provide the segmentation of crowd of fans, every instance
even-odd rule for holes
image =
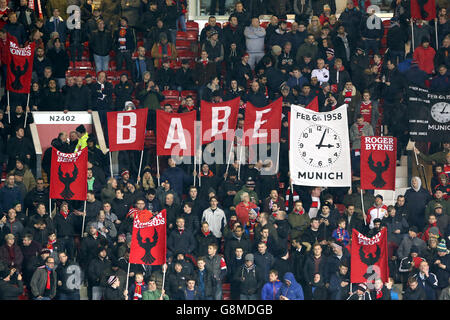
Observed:
[[[186,21],[186,0],[103,0],[96,7],[92,0],[80,1],[41,0],[43,16],[28,7],[28,0],[12,1],[0,0],[0,49],[2,88],[5,84],[8,41],[13,36],[21,46],[36,42],[31,96],[11,93],[9,99],[3,94],[0,116],[0,159],[4,180],[0,191],[1,227],[0,248],[0,295],[2,299],[80,299],[80,284],[85,284],[89,300],[134,300],[309,299],[357,300],[376,299],[433,300],[450,298],[449,207],[450,142],[414,150],[420,159],[434,166],[430,189],[416,176],[404,195],[399,195],[394,206],[386,206],[381,195],[359,189],[359,143],[361,135],[391,135],[398,138],[398,161],[404,153],[409,138],[405,94],[408,83],[449,93],[450,39],[447,5],[437,1],[438,18],[430,22],[416,20],[411,34],[409,1],[392,1],[393,19],[382,21],[368,3],[348,1],[343,11],[337,14],[335,1],[239,1],[223,27],[212,15],[199,35],[187,45],[180,37],[193,22]],[[200,111],[200,100],[219,102],[241,97],[241,110],[236,128],[242,129],[246,102],[260,108],[281,96],[284,102],[278,174],[266,174],[272,163],[241,164],[234,160],[226,172],[226,165],[202,165],[198,172],[190,165],[177,165],[173,159],[160,157],[161,174],[157,174],[153,146],[146,143],[143,171],[138,177],[139,152],[119,152],[120,175],[108,179],[109,161],[83,126],[70,133],[61,132],[52,142],[53,147],[65,153],[88,147],[88,192],[85,211],[82,201],[49,201],[50,151],[45,152],[42,163],[43,177],[36,177],[36,156],[28,124],[34,121],[30,111],[97,111],[105,129],[107,111],[149,108],[148,131],[156,131],[156,109],[172,112]],[[289,186],[288,157],[289,142],[287,114],[291,104],[307,106],[316,96],[321,113],[347,103],[354,185],[350,188]],[[167,210],[167,263],[163,266],[131,265],[127,279],[133,216],[129,209]],[[350,242],[353,228],[371,237],[387,227],[390,282],[350,283]],[[67,6],[74,3],[81,8],[81,28],[67,28]],[[260,14],[273,14],[267,24],[259,20]],[[295,14],[295,21],[285,20],[289,13]],[[215,13],[216,1],[212,1],[211,15]],[[223,13],[223,1],[219,1],[219,13]]]

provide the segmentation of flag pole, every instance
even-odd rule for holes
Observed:
[[[157,154],[156,158],[157,162],[156,160],[157,166],[157,173],[158,179],[157,177],[158,181],[158,186],[160,186],[160,176],[159,161],[159,157]]]
[[[140,177],[142,165],[143,160],[143,156],[144,150],[141,150],[140,162],[139,167],[138,173],[138,177]]]
[[[238,175],[238,180],[240,180],[241,165],[242,157],[242,146],[239,145],[238,144],[237,149],[239,152],[239,160]]]
[[[86,200],[84,201],[83,218],[82,225],[81,238],[85,237],[84,236],[85,221],[86,215],[86,208],[87,202]]]
[[[199,187],[201,187],[201,173],[202,157],[202,150],[200,146],[199,152],[200,150],[199,157],[199,161],[198,165],[199,171],[198,169],[199,177]]]
[[[130,265],[130,261],[128,261],[127,275],[126,279],[126,283],[125,290],[128,290],[129,281]]]
[[[436,16],[435,21],[435,29],[436,45],[436,51],[437,51],[439,47],[438,36],[438,20]]]
[[[28,113],[27,108],[28,110],[29,106],[30,93],[28,93],[27,98],[27,102],[25,110],[25,119],[24,128],[26,128],[27,122],[27,117]]]
[[[8,116],[8,121],[9,125],[11,123],[10,116],[11,111],[10,100],[9,92],[7,89],[7,107],[9,107]]]
[[[49,196],[49,216],[51,216],[51,210],[52,212],[51,203],[51,199]]]
[[[363,190],[361,187],[360,191],[361,197],[361,202],[363,217],[365,225],[367,226],[366,216],[365,211],[363,199]]]
[[[410,52],[413,53],[414,51],[414,34],[413,23],[413,19],[412,17],[410,21],[411,25],[411,45]]]
[[[196,171],[196,152],[194,155],[194,160],[193,158],[194,162],[194,171]],[[194,187],[196,187],[196,175],[194,175]]]
[[[167,268],[166,268],[164,263],[162,267],[163,269],[163,275],[162,290],[160,291],[164,290],[165,279],[166,271]],[[163,295],[161,291],[161,296],[160,296],[162,299]]]
[[[110,149],[109,152],[110,166],[110,170],[111,178],[113,178],[113,174],[112,159],[112,153]]]
[[[234,146],[234,141],[232,141],[231,144],[230,148],[229,155],[227,163],[226,171],[226,175],[228,175],[229,166],[231,162],[231,158]]]

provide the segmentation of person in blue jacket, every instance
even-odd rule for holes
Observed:
[[[276,296],[279,290],[282,285],[282,283],[278,278],[278,271],[273,269],[269,271],[269,282],[266,283],[263,287],[261,293],[261,299],[264,300],[276,300]]]
[[[284,281],[277,293],[276,296],[276,300],[304,300],[304,296],[302,286],[296,281],[294,276],[292,272],[287,272],[284,277]]]
[[[173,158],[169,158],[168,163],[169,167],[162,173],[161,177],[161,181],[165,181],[167,179],[170,183],[170,184],[177,193],[181,199],[184,190],[184,186],[193,183],[193,176],[190,176],[184,172],[184,170],[176,166],[176,162]]]

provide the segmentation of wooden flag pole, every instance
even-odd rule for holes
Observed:
[[[361,202],[363,217],[365,225],[367,225],[365,210],[364,206],[363,197],[363,189],[361,188],[360,190],[361,194],[360,192],[361,196]]]
[[[140,177],[142,165],[143,159],[144,150],[141,151],[140,162],[138,171],[138,175],[136,176]]]
[[[86,211],[87,201],[85,200],[84,202],[83,217],[82,225],[81,238],[85,237],[84,236],[85,221],[86,215]]]
[[[410,22],[411,24],[411,45],[410,52],[413,53],[414,51],[414,34],[413,23],[413,19],[412,17]]]
[[[8,121],[9,125],[11,123],[10,116],[11,111],[10,100],[9,92],[7,89],[7,107],[9,107],[8,114]]]
[[[439,19],[435,18],[435,29],[436,45],[436,51],[437,51],[439,47],[438,36],[438,20]]]
[[[157,173],[158,179],[157,177],[158,181],[158,186],[160,186],[160,176],[159,161],[159,157],[157,154],[156,158],[157,162],[156,160],[157,166]]]
[[[130,260],[128,263],[127,273],[126,282],[125,290],[129,291],[128,290],[129,281],[130,265]]]
[[[110,172],[111,178],[113,178],[113,174],[112,159],[112,153],[109,149],[110,168]]]
[[[199,171],[198,169],[199,177],[199,187],[201,187],[201,174],[202,158],[202,150],[200,147],[199,161],[198,165]]]
[[[229,155],[227,163],[226,171],[226,175],[228,175],[229,166],[231,162],[231,158],[234,147],[234,141],[232,141],[231,144],[230,148]]]
[[[24,128],[26,128],[27,122],[27,117],[28,113],[27,108],[28,110],[29,106],[30,93],[28,93],[27,98],[27,102],[25,110],[25,119]]]
[[[162,269],[163,267],[163,280],[161,290],[161,294],[160,298],[164,297],[163,296],[163,293],[162,292],[164,289],[165,279],[166,271],[167,267],[166,269],[166,264],[163,264]]]
[[[194,173],[196,170],[196,154],[194,154],[194,159],[193,159],[194,161],[194,165],[193,163],[194,167]],[[194,175],[194,187],[196,187],[196,176],[200,173],[197,173],[197,175]]]

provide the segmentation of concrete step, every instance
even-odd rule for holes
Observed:
[[[407,159],[408,161],[408,157],[406,155],[402,155],[400,161],[400,165],[403,166],[407,166],[408,164]]]
[[[396,178],[395,183],[396,188],[402,188],[407,187],[409,186],[408,179],[407,177],[403,177],[401,178]]]
[[[408,174],[407,166],[397,166],[396,169],[396,178],[407,178]]]
[[[374,190],[374,194],[376,195],[379,194],[383,196],[383,203],[387,205],[394,205],[399,194],[400,195],[404,195],[406,191],[409,188],[396,188],[396,190],[395,191],[389,190]]]

